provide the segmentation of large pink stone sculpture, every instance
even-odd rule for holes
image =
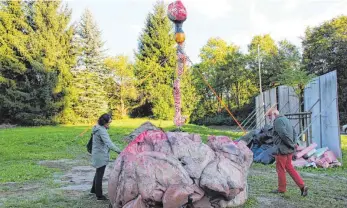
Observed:
[[[209,136],[207,144],[202,143],[200,136],[196,134],[192,134],[181,132],[164,132],[160,130],[148,130],[140,134],[124,149],[115,162],[115,166],[110,175],[108,190],[111,206],[114,208],[131,208],[154,207],[174,208],[183,207],[207,208],[210,207],[233,207],[241,205],[245,203],[247,199],[247,179],[248,171],[252,162],[253,154],[242,141],[235,143],[227,137],[221,136]]]

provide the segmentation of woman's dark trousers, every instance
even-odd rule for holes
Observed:
[[[102,197],[103,195],[102,186],[102,182],[106,166],[106,165],[96,169],[96,172],[94,177],[93,184],[91,191],[91,193],[95,193],[97,197]]]

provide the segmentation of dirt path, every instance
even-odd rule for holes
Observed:
[[[78,160],[72,160],[62,159],[64,160],[46,161],[42,161],[38,164],[48,167],[61,169],[61,172],[53,174],[53,178],[21,184],[17,183],[5,183],[0,189],[0,207],[78,207],[108,207],[108,202],[96,201],[95,195],[89,193],[95,172],[94,168],[88,165],[88,161]],[[105,174],[103,182],[103,186],[104,194],[107,194],[107,183],[110,171],[113,167],[113,162],[110,162],[105,171]],[[59,202],[56,200],[52,200],[54,196],[64,200]],[[22,204],[15,206],[19,198]]]

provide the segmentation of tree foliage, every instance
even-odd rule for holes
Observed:
[[[104,65],[104,51],[103,46],[104,44],[101,38],[101,33],[94,19],[92,14],[89,10],[85,10],[77,27],[74,40],[78,48],[77,66],[73,69],[74,81],[74,85],[76,89],[76,100],[73,106],[73,108],[75,115],[75,122],[84,123],[94,122],[101,114],[109,112],[107,97],[107,93],[105,89],[105,83],[107,80],[107,71]]]
[[[134,74],[134,69],[133,65],[129,62],[129,58],[125,56],[118,56],[105,59],[105,66],[110,76],[107,81],[106,87],[107,95],[109,103],[109,108],[117,118],[126,118],[130,110],[137,106],[136,102],[138,95],[136,85],[137,81]]]
[[[194,66],[194,83],[201,97],[200,101],[195,110],[192,116],[192,121],[199,124],[233,124],[234,122],[226,112],[224,108],[213,92],[212,89],[216,92],[217,96],[225,102],[230,110],[234,110],[243,108],[248,104],[249,104],[257,89],[255,83],[255,77],[251,70],[247,68],[248,62],[248,57],[240,51],[239,47],[233,44],[229,44],[225,41],[219,38],[211,38],[201,50],[200,55],[202,62]],[[205,83],[204,79],[208,82],[209,86]]]
[[[248,47],[249,54],[248,55],[248,60],[249,67],[256,76],[256,80],[259,80],[259,75],[258,71],[259,67],[259,59],[260,61],[261,74],[262,82],[262,89],[265,90],[270,89],[275,79],[276,74],[278,74],[280,69],[276,63],[276,58],[278,55],[278,47],[275,42],[269,34],[264,35],[260,35],[254,36],[250,43]],[[259,56],[258,53],[258,45],[259,47]]]
[[[340,119],[343,124],[347,122],[347,93],[346,89],[347,85],[347,61],[346,57],[347,51],[347,16],[340,16],[331,20],[323,22],[321,25],[311,28],[307,28],[303,42],[303,46],[304,52],[303,56],[305,67],[310,73],[314,73],[317,75],[321,75],[335,70],[337,71],[338,85],[338,98],[340,115]]]
[[[260,57],[263,91],[281,84],[293,86],[301,96],[303,93],[303,88],[313,76],[307,74],[302,68],[302,60],[298,48],[287,40],[282,40],[277,43],[272,39],[270,35],[260,35],[253,37],[246,54],[241,52],[238,46],[230,44],[219,38],[213,38],[209,39],[206,45],[202,47],[200,54],[201,62],[194,67],[201,71],[204,77],[230,110],[238,113],[237,117],[241,120],[245,118],[254,106],[254,98],[259,92],[259,85],[258,62]],[[199,124],[235,124],[210,88],[204,82],[201,78],[199,73],[194,73],[195,77],[194,82],[202,98],[194,112],[192,120]]]
[[[49,2],[43,1],[29,1],[25,3],[21,1],[4,1],[1,6],[1,30],[0,38],[1,40],[1,73],[0,77],[1,83],[1,122],[9,122],[30,125],[50,124],[65,119],[71,106],[70,69],[74,64],[71,41],[72,37],[72,28],[68,26],[71,13],[69,9],[63,6],[60,1]]]
[[[85,123],[94,122],[102,113],[111,112],[115,118],[123,118],[129,116],[149,116],[162,119],[172,119],[174,115],[173,83],[176,76],[177,59],[173,28],[174,26],[167,17],[166,6],[161,0],[156,3],[152,12],[147,15],[144,27],[138,39],[138,47],[135,53],[135,62],[131,63],[129,58],[125,56],[106,57],[101,32],[90,11],[86,10],[77,25],[71,23],[71,10],[61,1],[28,0],[24,1],[6,0],[0,2],[0,123],[6,122],[24,125],[40,125],[60,123]],[[254,105],[254,97],[258,94],[259,78],[258,72],[260,63],[263,90],[282,85],[293,86],[301,101],[303,97],[304,87],[315,75],[321,75],[337,69],[340,118],[343,123],[347,122],[347,62],[345,57],[347,53],[347,16],[340,16],[314,27],[307,28],[303,42],[303,54],[300,53],[298,47],[286,40],[277,42],[268,34],[254,36],[248,46],[248,51],[244,52],[236,45],[219,38],[210,38],[200,51],[201,62],[185,68],[181,81],[182,114],[189,117],[192,122],[203,124],[235,124],[210,88],[215,91],[217,95],[240,120],[246,117]]]
[[[173,25],[168,18],[163,1],[158,1],[154,7],[154,11],[148,14],[144,28],[139,38],[138,45],[138,49],[136,53],[135,74],[140,83],[138,87],[142,105],[134,111],[133,115],[138,116],[152,116],[163,119],[172,119],[174,114],[173,82],[175,77],[176,61],[176,50],[173,29]],[[190,106],[196,102],[193,86],[183,80],[181,87],[183,104],[182,109],[189,117],[192,107]],[[185,73],[186,79],[189,80],[190,73]]]

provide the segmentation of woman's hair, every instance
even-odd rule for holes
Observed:
[[[98,120],[98,124],[101,126],[103,126],[108,123],[110,122],[111,118],[112,117],[108,114],[106,113],[102,115],[101,115]]]

